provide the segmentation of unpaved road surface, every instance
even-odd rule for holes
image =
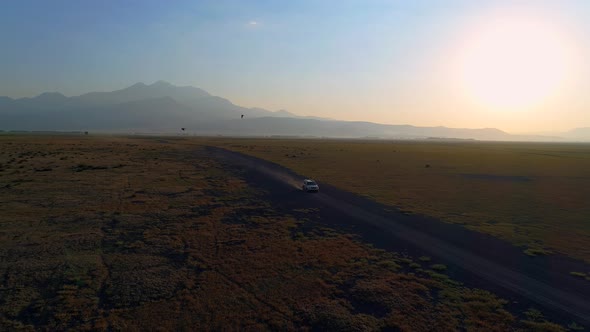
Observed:
[[[590,271],[590,265],[561,255],[552,255],[544,257],[527,257],[521,249],[491,236],[467,230],[463,227],[442,222],[432,218],[404,213],[394,208],[379,204],[366,198],[320,183],[320,194],[304,194],[300,189],[303,177],[277,164],[223,149],[210,147],[209,151],[219,160],[241,172],[250,185],[268,192],[268,197],[274,208],[294,214],[297,209],[317,209],[316,220],[329,226],[361,236],[363,240],[383,249],[406,253],[415,257],[426,255],[432,257],[434,262],[446,264],[449,268],[447,272],[454,279],[462,282],[467,286],[489,290],[510,301],[506,308],[514,312],[521,312],[532,307],[539,309],[549,318],[566,324],[573,321],[590,327],[590,282],[570,275],[571,271]]]

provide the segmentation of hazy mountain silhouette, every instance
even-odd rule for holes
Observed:
[[[284,110],[274,112],[259,108],[246,108],[233,104],[228,100],[211,94],[201,89],[188,86],[182,88],[161,80],[150,85],[138,83],[126,88],[110,92],[93,92],[73,97],[67,97],[59,93],[44,93],[32,98],[14,99],[0,96],[0,130],[89,130],[110,132],[138,131],[151,132],[173,132],[184,126],[189,132],[201,134],[310,136],[335,137],[425,138],[429,137],[496,140],[541,139],[543,137],[525,136],[515,136],[494,128],[474,129],[467,129],[440,127],[419,127],[408,125],[389,125],[366,122],[340,121],[322,118],[298,116]]]
[[[560,135],[560,136],[572,139],[586,140],[590,140],[590,127],[583,127],[581,128],[576,128],[569,131]]]
[[[213,97],[204,90],[192,87],[176,87],[169,83],[163,81],[159,81],[147,86],[143,83],[137,83],[127,88],[111,92],[92,92],[76,97],[71,97],[72,101],[82,104],[89,105],[97,105],[112,104],[156,98],[165,97],[170,97],[180,102]]]
[[[590,127],[583,127],[579,128],[575,128],[564,132],[548,131],[533,133],[535,135],[540,135],[544,137],[550,138],[557,141],[572,141],[585,142],[590,141]]]
[[[241,135],[267,135],[341,137],[339,138],[354,137],[397,138],[454,138],[471,139],[504,140],[514,138],[513,136],[498,129],[461,129],[441,127],[419,127],[408,125],[389,125],[366,122],[359,122],[328,120],[267,117],[253,119],[235,120],[223,122],[224,127],[217,130],[228,129],[233,133]]]

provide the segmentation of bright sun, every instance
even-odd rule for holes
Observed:
[[[540,103],[558,90],[566,75],[568,61],[563,40],[551,26],[529,21],[513,20],[498,20],[474,33],[472,38],[463,50],[463,55],[460,62],[460,69],[463,88],[471,98],[488,107],[508,109],[518,109],[533,106]]]

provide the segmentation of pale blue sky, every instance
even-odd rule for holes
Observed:
[[[440,125],[459,127],[496,127],[512,131],[537,131],[590,126],[590,69],[587,61],[590,57],[590,1],[368,1],[219,1],[109,1],[56,0],[52,1],[5,0],[0,3],[0,95],[15,97],[31,96],[47,91],[58,91],[68,95],[76,95],[91,91],[107,91],[122,88],[139,81],[149,83],[162,79],[178,85],[194,85],[241,105],[288,110],[299,114],[399,124]],[[539,105],[508,111],[474,103],[453,91],[454,74],[449,65],[479,22],[511,13],[549,22],[567,36],[577,55],[576,72],[562,94]]]

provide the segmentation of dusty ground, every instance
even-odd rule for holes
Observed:
[[[558,331],[564,329],[548,321],[554,320],[575,328],[584,323],[580,318],[575,296],[570,299],[576,311],[566,313],[533,298],[516,305],[514,292],[504,292],[508,300],[473,286],[468,268],[435,249],[428,258],[423,245],[402,240],[380,228],[378,220],[391,212],[376,213],[369,201],[332,188],[317,195],[305,195],[294,187],[293,174],[273,164],[270,177],[267,163],[239,158],[205,148],[200,142],[171,138],[149,138],[0,136],[0,329],[96,330],[181,329],[266,330],[322,329],[343,330],[505,330],[532,329]],[[503,290],[487,279],[482,279],[481,288]],[[348,205],[344,210],[333,199],[343,200]],[[365,224],[367,214],[377,219]]]

